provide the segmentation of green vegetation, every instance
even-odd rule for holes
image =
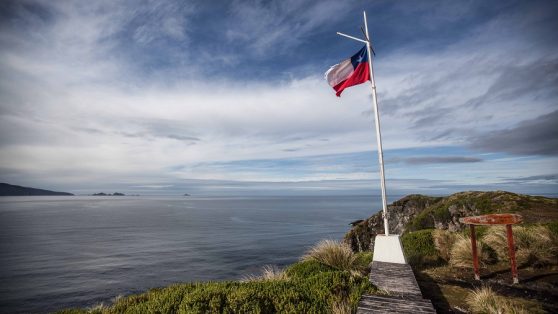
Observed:
[[[401,239],[405,254],[409,263],[415,267],[420,268],[449,264],[455,267],[472,268],[472,253],[469,228],[461,232],[452,232],[445,230],[425,229],[404,234]],[[558,236],[555,232],[556,222],[543,225],[537,224],[513,227],[514,238],[516,249],[516,258],[518,266],[525,267],[532,266],[537,267],[558,264]],[[477,247],[482,268],[498,262],[507,264],[509,256],[505,229],[501,227],[484,227],[476,231],[477,237]]]
[[[358,268],[364,269],[368,270],[368,268],[372,261],[373,257],[373,253],[368,251],[369,252],[360,252],[356,254],[356,260],[355,262]]]
[[[406,233],[401,238],[401,240],[406,258],[408,263],[414,266],[419,267],[438,265],[442,262],[442,259],[434,244],[432,234],[435,229],[428,229]]]
[[[558,199],[517,194],[502,191],[486,192],[471,191],[459,193],[439,198],[431,198],[420,195],[409,195],[389,206],[393,221],[389,222],[402,234],[401,239],[407,260],[412,265],[425,298],[431,299],[439,311],[444,312],[454,311],[457,307],[476,313],[520,313],[557,312],[558,305],[548,293],[555,287],[558,258]],[[517,213],[523,216],[523,224],[513,226],[516,254],[519,270],[520,284],[512,284],[509,268],[507,239],[503,228],[497,228],[486,226],[476,226],[475,231],[482,270],[481,275],[484,284],[493,287],[495,292],[482,290],[472,293],[472,289],[463,287],[463,283],[468,283],[472,287],[478,287],[479,282],[474,280],[473,271],[463,268],[472,268],[472,257],[469,227],[460,223],[458,218],[491,213]],[[382,232],[383,224],[380,214],[376,214],[354,228],[345,236],[345,240],[355,250],[359,243],[365,243],[367,236],[373,237]],[[464,295],[472,294],[466,303]]]
[[[283,271],[273,267],[265,267],[261,276],[252,277],[247,281],[237,281],[192,283],[180,284],[158,289],[153,289],[145,293],[119,298],[112,305],[100,306],[90,309],[68,309],[58,313],[75,313],[350,313],[355,310],[361,295],[376,291],[365,276],[355,274],[353,269],[361,269],[371,261],[371,253],[355,254],[351,253],[352,268],[344,271],[314,259],[309,259],[293,264]],[[335,250],[329,242],[328,251]],[[310,252],[317,251],[315,246]],[[345,250],[343,246],[338,250]]]
[[[558,237],[558,221],[553,221],[555,222],[548,223],[547,225],[549,229],[549,230],[554,236]]]
[[[456,234],[447,230],[437,229],[432,232],[432,236],[434,245],[440,256],[446,263],[449,262],[451,255],[451,250],[456,240]]]
[[[538,196],[533,196],[518,194],[503,191],[481,192],[473,191],[457,193],[443,198],[439,198],[436,202],[432,203],[410,220],[407,226],[407,230],[414,231],[423,229],[434,228],[437,223],[446,223],[452,220],[452,217],[459,217],[465,215],[482,215],[492,213],[514,212],[522,214],[525,222],[530,223],[542,222],[546,219],[558,220],[558,199],[547,198]],[[415,197],[420,200],[419,196]]]
[[[401,237],[406,257],[417,273],[417,278],[426,298],[431,298],[440,311],[449,311],[448,305],[466,308],[473,313],[542,313],[546,311],[555,312],[556,308],[552,305],[544,304],[539,300],[521,296],[523,286],[543,294],[547,293],[544,287],[554,286],[553,278],[558,260],[558,236],[556,232],[557,222],[547,224],[528,224],[513,227],[514,238],[516,247],[516,257],[520,271],[520,285],[511,285],[509,270],[507,238],[504,227],[489,227],[477,228],[477,244],[482,272],[486,276],[483,282],[488,286],[473,291],[454,284],[455,281],[468,282],[474,287],[479,283],[473,280],[471,269],[463,273],[464,268],[472,268],[472,256],[469,229],[458,232],[429,229],[406,233]],[[504,295],[498,295],[488,287],[492,281],[496,282],[497,291]],[[541,283],[521,281],[527,274]],[[465,303],[463,299],[464,294],[470,294]],[[508,281],[511,286],[506,287]]]
[[[393,206],[404,206],[409,205],[415,207],[421,208],[425,208],[431,206],[431,205],[436,203],[443,199],[443,197],[434,197],[418,194],[410,194],[412,195],[408,195],[403,198],[392,203]]]

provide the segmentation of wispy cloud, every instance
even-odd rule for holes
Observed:
[[[390,162],[404,162],[411,165],[436,164],[440,164],[473,163],[482,162],[483,159],[475,157],[450,156],[449,156],[429,156],[425,157],[421,157],[399,158],[389,159]]]
[[[323,25],[334,23],[345,16],[347,12],[351,9],[351,5],[337,1],[301,1],[297,0],[281,1],[267,3],[255,0],[256,1],[234,1],[229,9],[231,14],[227,22],[226,36],[230,43],[241,42],[249,47],[248,53],[260,57],[265,56],[270,57],[275,55],[279,52],[284,53],[289,51],[294,46],[301,44],[302,40],[320,29]]]
[[[493,152],[503,152],[520,155],[539,155],[558,156],[558,111],[555,111],[530,120],[523,121],[515,127],[508,129],[498,130],[473,138],[470,145],[474,149]]]

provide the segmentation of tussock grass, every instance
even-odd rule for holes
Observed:
[[[262,268],[262,271],[260,275],[249,275],[242,278],[240,282],[263,281],[286,280],[289,279],[285,270],[281,269],[274,265],[267,265]]]
[[[362,266],[357,261],[357,257],[356,255],[347,244],[332,240],[322,240],[308,251],[302,258],[303,261],[307,261],[314,260],[339,270],[348,271],[354,274],[363,272]]]
[[[498,295],[489,287],[484,287],[471,292],[466,299],[466,301],[473,313],[502,314],[526,314],[529,312],[522,307],[503,297]]]
[[[349,303],[347,299],[344,299],[340,300],[334,300],[332,304],[332,309],[331,313],[334,314],[351,314],[352,312],[352,307],[350,303]]]
[[[460,234],[456,234],[456,237],[450,253],[450,258],[449,262],[451,266],[458,267],[469,268],[473,268],[473,262],[471,240],[467,237]],[[482,241],[477,240],[477,252],[479,259],[479,265],[481,268],[485,268],[487,264],[491,264],[493,261],[488,250]]]
[[[433,231],[432,236],[435,246],[439,253],[440,258],[447,262],[450,262],[452,248],[456,240],[456,234],[447,230],[437,229]]]
[[[288,279],[286,272],[282,269],[281,269],[274,265],[265,265],[263,269],[262,274],[262,278],[265,280],[284,280]]]
[[[513,226],[513,232],[514,242],[516,250],[516,260],[519,266],[533,266],[537,267],[547,265],[558,264],[558,237],[546,226],[540,225],[530,226],[531,227]],[[509,262],[509,256],[506,232],[505,226],[494,226],[489,228],[483,238],[483,241],[491,247],[496,253],[500,261],[505,262]]]

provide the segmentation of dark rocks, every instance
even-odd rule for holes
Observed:
[[[354,227],[355,226],[359,224],[365,220],[360,219],[358,220],[356,220],[348,224]]]

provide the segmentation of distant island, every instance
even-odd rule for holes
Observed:
[[[75,194],[64,192],[59,192],[47,190],[21,186],[4,183],[0,183],[0,196],[57,196],[55,195],[62,196],[71,196]]]
[[[182,196],[190,196],[190,194],[186,193]]]
[[[109,194],[102,192],[98,193],[92,194],[92,196],[127,196],[123,193],[115,192],[113,194],[107,193]]]

